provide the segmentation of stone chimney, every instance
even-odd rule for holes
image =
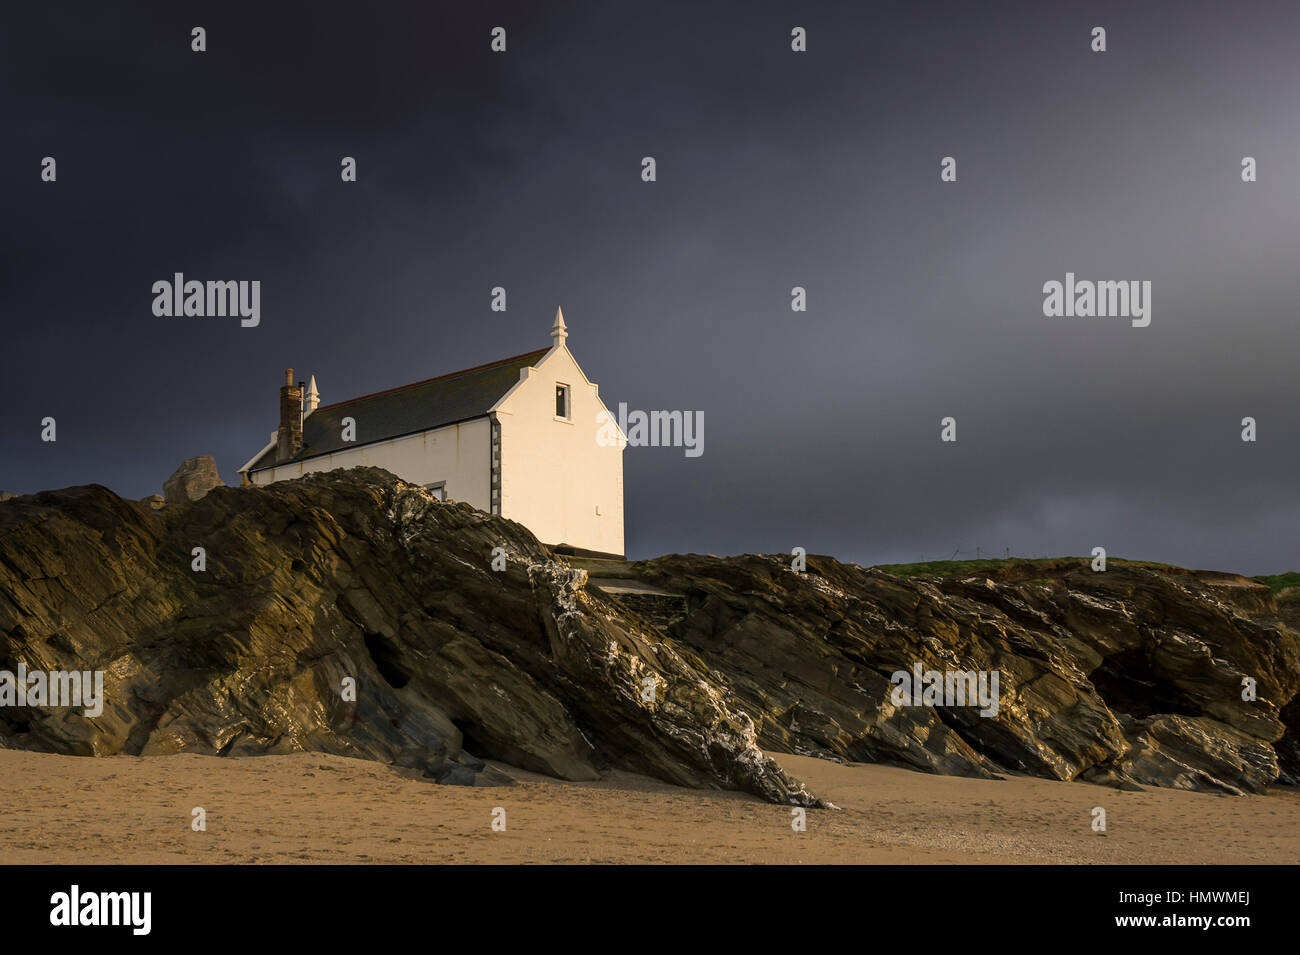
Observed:
[[[303,387],[294,384],[292,369],[285,369],[285,383],[280,390],[280,424],[277,434],[277,453],[279,461],[283,461],[295,455],[301,450],[303,442]]]

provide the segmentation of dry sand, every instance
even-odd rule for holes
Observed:
[[[637,863],[1295,863],[1300,861],[1300,791],[1278,788],[1264,796],[1230,797],[1156,789],[1135,793],[1091,785],[1014,777],[998,782],[942,777],[876,765],[844,765],[802,757],[778,756],[784,766],[841,809],[807,812],[807,832],[792,831],[791,810],[736,793],[691,791],[622,772],[593,783],[566,783],[501,766],[520,782],[510,787],[474,788],[439,786],[376,763],[312,753],[235,759],[198,756],[84,758],[0,750],[0,863]],[[1109,829],[1103,836],[1091,830],[1092,807],[1105,807]],[[207,811],[207,832],[191,831],[191,810],[198,805]],[[506,832],[491,831],[493,808],[506,809]]]

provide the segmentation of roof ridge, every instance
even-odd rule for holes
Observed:
[[[334,408],[418,387],[442,380],[453,378],[507,364],[551,351],[550,346],[525,353],[427,379],[325,405],[319,405],[315,412]]]

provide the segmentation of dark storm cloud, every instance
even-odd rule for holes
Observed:
[[[95,481],[135,498],[152,492],[184,456],[211,451],[228,481],[273,429],[281,368],[315,374],[328,402],[544,346],[555,304],[564,304],[574,352],[612,407],[702,409],[706,453],[630,448],[625,459],[628,552],[810,550],[866,563],[963,553],[1084,554],[1100,543],[1112,554],[1257,572],[1294,568],[1298,531],[1295,291],[1300,143],[1293,44],[1300,14],[1286,5],[1119,4],[1048,10],[1039,4],[743,4],[424,5],[273,11],[252,5],[126,13],[87,6],[24,13],[3,25],[4,353],[0,398],[0,488],[21,491]],[[1043,318],[1041,286],[1070,270],[1082,278],[1152,280],[1153,324]],[[263,323],[153,317],[150,284],[173,274],[262,280]],[[789,28],[808,27],[809,53],[789,52]],[[493,25],[510,31],[506,56],[487,51]],[[208,27],[209,53],[190,53],[189,28]],[[341,156],[357,156],[360,181],[338,182]],[[1259,158],[1260,182],[1240,183],[1241,156]],[[38,182],[43,155],[59,159],[58,184]],[[60,442],[40,444],[38,422],[58,417]],[[957,156],[958,183],[939,183],[939,159]],[[1108,28],[1108,53],[1088,51],[1091,26]],[[957,417],[958,443],[940,444],[939,420]],[[1259,419],[1259,443],[1238,440],[1244,415]],[[489,311],[489,289],[509,289],[509,312]],[[809,311],[790,312],[791,286],[808,288]],[[639,181],[643,155],[659,160],[659,182]]]

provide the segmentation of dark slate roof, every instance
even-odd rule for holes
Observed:
[[[535,365],[550,349],[544,348],[536,351],[431,379],[317,408],[304,421],[303,447],[297,455],[280,461],[277,447],[272,447],[248,469],[253,471],[436,428],[484,416],[519,379],[521,369]],[[341,441],[342,421],[345,416],[356,420],[356,442]]]

